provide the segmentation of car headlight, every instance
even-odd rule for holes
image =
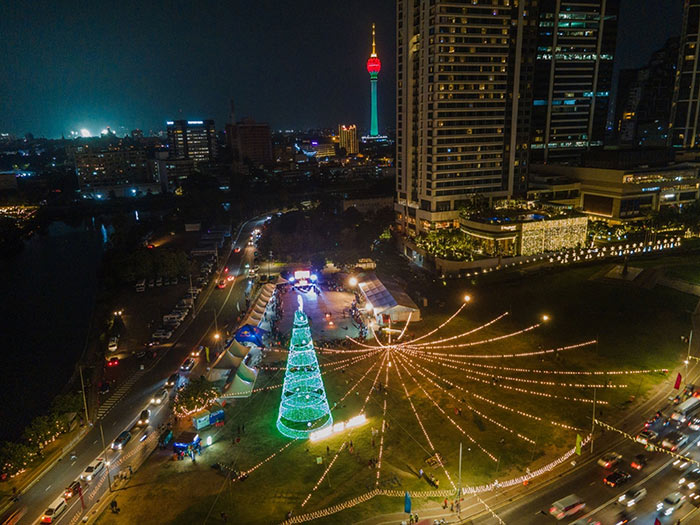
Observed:
[[[661,510],[663,507],[663,503],[657,503],[656,508],[658,509],[656,510]]]
[[[671,514],[672,514],[673,510],[672,508],[669,508],[665,510],[664,513],[667,516]]]
[[[693,489],[695,487],[695,483],[694,482],[690,482],[688,485],[688,486],[689,489]]]
[[[627,503],[627,507],[631,507],[634,506],[635,502],[632,500]]]
[[[625,497],[627,496],[623,495],[619,497],[618,501],[622,502],[627,498]]]
[[[156,399],[154,398],[153,397],[150,401],[151,405],[152,404],[156,403]]]
[[[686,478],[680,478],[678,482],[678,484],[684,484],[686,480],[684,479]]]

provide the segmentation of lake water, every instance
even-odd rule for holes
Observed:
[[[61,222],[51,223],[46,232],[35,235],[25,242],[25,249],[12,258],[0,260],[0,354],[2,369],[2,387],[0,391],[0,440],[17,439],[32,418],[47,409],[54,395],[62,392],[74,369],[75,364],[83,352],[97,290],[97,276],[106,234],[102,226],[86,221],[81,227],[73,227]]]

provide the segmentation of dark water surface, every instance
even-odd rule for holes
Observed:
[[[0,422],[0,440],[17,439],[31,419],[47,408],[55,394],[61,393],[72,374],[76,363],[83,351],[97,290],[97,277],[105,236],[103,228],[88,221],[78,228],[60,222],[51,223],[46,232],[35,235],[25,242],[25,249],[11,259],[0,258]]]

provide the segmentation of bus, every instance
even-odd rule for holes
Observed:
[[[683,423],[687,421],[689,417],[696,413],[700,408],[700,398],[691,397],[685,401],[678,406],[673,412],[671,416],[671,419],[679,423]]]

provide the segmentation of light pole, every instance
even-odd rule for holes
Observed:
[[[462,458],[462,442],[460,442],[459,456],[458,477],[458,482],[457,505],[457,512],[458,516],[460,515],[461,499],[461,480]]]
[[[84,408],[85,416],[85,423],[89,425],[90,421],[89,420],[88,411],[85,392],[85,388],[83,376],[83,365],[79,365],[79,370],[81,382],[81,389]]]
[[[192,291],[193,285],[192,287],[192,282],[191,271],[189,274],[189,291],[191,299],[192,311],[192,316],[194,320],[196,318],[196,314],[195,299],[193,293],[192,295]]]
[[[596,399],[597,389],[595,386],[594,388],[593,404],[592,415],[591,438],[591,454],[593,454],[594,435],[595,423],[595,419]]]
[[[111,486],[110,465],[108,461],[106,463],[109,491],[113,493],[112,484]],[[103,450],[106,449],[103,430],[102,423],[100,423],[100,431]]]

